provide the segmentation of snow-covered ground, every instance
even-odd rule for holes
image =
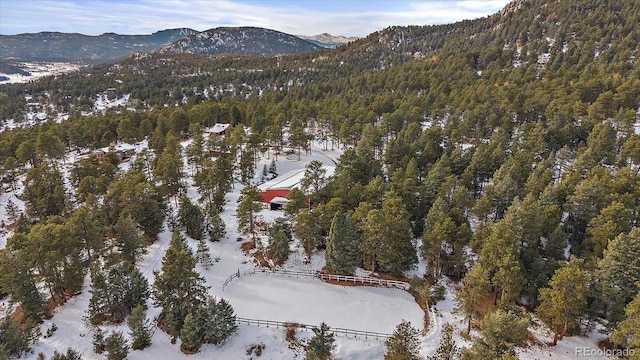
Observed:
[[[93,111],[95,113],[104,113],[107,109],[117,107],[125,107],[128,103],[131,94],[126,94],[120,98],[116,99],[111,99],[105,94],[100,94],[97,98],[94,104]]]
[[[300,279],[262,274],[243,276],[235,279],[223,289],[222,283],[239,269],[250,269],[255,266],[251,257],[241,252],[235,211],[241,185],[237,184],[229,195],[222,217],[226,224],[227,235],[222,241],[208,244],[212,258],[217,260],[208,271],[198,265],[198,269],[206,280],[211,295],[228,300],[238,317],[293,322],[315,325],[325,321],[329,326],[376,332],[391,333],[400,320],[408,320],[417,328],[423,330],[424,313],[407,292],[397,289],[332,285],[316,279]],[[287,342],[283,329],[240,325],[238,332],[222,346],[204,345],[199,353],[187,356],[179,351],[179,343],[171,344],[169,336],[160,330],[155,331],[151,347],[141,351],[131,351],[128,359],[257,359],[256,354],[247,354],[247,349],[254,345],[265,344],[260,359],[304,359],[304,352],[301,346],[292,346]],[[40,351],[50,358],[54,351],[64,352],[70,346],[81,352],[84,359],[103,359],[104,355],[94,354],[92,347],[91,333],[84,319],[90,296],[89,290],[90,282],[87,276],[83,293],[56,310],[53,318],[44,322],[41,327],[43,334],[54,322],[59,329],[49,338],[42,337],[33,345],[33,352],[25,358],[34,359]],[[422,333],[420,353],[423,358],[432,355],[437,348],[442,325],[450,322],[456,330],[454,337],[459,346],[469,346],[470,342],[460,336],[466,325],[461,317],[453,313],[455,284],[445,280],[446,296],[431,312],[431,325]],[[555,347],[533,346],[517,351],[520,359],[575,359],[575,347],[597,348],[598,333],[590,333],[588,337],[566,337]],[[383,340],[346,338],[337,336],[334,354],[337,359],[369,360],[383,358],[385,349]],[[277,170],[280,174],[303,167],[312,159],[332,166],[342,151],[323,151],[323,146],[317,143],[309,154],[302,153],[299,162],[297,154],[278,157]],[[153,283],[153,271],[161,269],[161,261],[172,235],[166,228],[138,263],[142,273]],[[290,258],[284,265],[284,269],[315,272],[324,266],[324,254],[318,251],[309,262],[305,262],[303,251],[293,242]],[[6,219],[5,206],[9,198],[23,207],[13,192],[0,194],[0,216]],[[264,210],[259,214],[267,223],[283,216],[284,212]],[[532,332],[541,342],[550,341],[550,333],[538,328]],[[125,324],[117,326],[103,326],[104,331],[116,330],[128,334],[128,328]],[[423,261],[409,275],[422,275],[427,267]],[[257,165],[257,179],[264,164],[270,164],[271,158],[264,157]],[[153,319],[161,310],[152,306],[150,300],[148,316]],[[296,337],[303,340],[311,337],[311,333],[299,330]],[[10,233],[0,234],[0,247],[4,247]],[[195,200],[198,193],[190,186],[187,194]],[[188,242],[195,252],[196,242],[188,238]],[[120,167],[127,170],[129,163],[123,163]],[[366,275],[367,271],[359,270],[357,275]],[[147,144],[138,144],[138,151]]]
[[[0,84],[19,83],[25,83],[43,77],[51,75],[57,75],[71,72],[79,70],[81,67],[77,64],[66,62],[26,62],[22,63],[17,63],[17,66],[31,74],[29,77],[21,74],[8,74],[0,73],[0,75],[9,78],[8,80],[0,81]]]

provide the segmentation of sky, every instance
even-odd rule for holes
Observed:
[[[296,35],[313,35],[323,33],[337,35],[362,37],[390,26],[421,25],[441,24],[482,17],[499,12],[510,0],[204,0],[0,0],[0,34],[5,35],[46,31],[68,32],[95,35],[110,32],[121,34],[149,34],[161,30],[173,28],[189,28],[200,31],[222,26],[251,26],[262,27]]]

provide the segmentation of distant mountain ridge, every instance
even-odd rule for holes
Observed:
[[[315,51],[328,47],[333,47],[351,40],[352,38],[324,34],[313,36],[308,40],[273,30],[254,27],[220,27],[200,32],[188,28],[170,29],[159,31],[149,35],[124,35],[113,33],[106,33],[96,36],[92,36],[75,33],[45,32],[10,35],[0,35],[0,62],[14,61],[19,62],[78,62],[90,64],[108,63],[120,61],[134,53],[144,53],[158,50],[161,53],[231,54],[269,56],[292,54]]]
[[[304,35],[295,35],[300,38],[311,42],[317,45],[324,47],[330,48],[334,48],[338,46],[346,44],[346,43],[360,39],[359,37],[355,37],[335,36],[328,33],[319,34],[310,36]]]
[[[170,44],[161,47],[157,52],[166,54],[175,53],[208,54],[232,54],[262,56],[271,56],[302,53],[321,50],[323,47],[297,37],[277,31],[258,27],[218,27],[188,36]]]
[[[185,28],[158,31],[149,35],[123,35],[112,33],[107,33],[96,36],[92,36],[75,33],[45,32],[20,34],[16,35],[0,35],[0,60],[9,61],[77,62],[92,63],[105,63],[118,61],[123,59],[135,52],[147,52],[155,50],[166,44],[191,34],[197,33],[196,30]]]

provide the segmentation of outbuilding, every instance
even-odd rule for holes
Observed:
[[[288,202],[287,197],[292,189],[301,187],[300,183],[304,177],[305,169],[296,169],[283,174],[258,186],[259,194],[264,204],[268,204],[269,208],[273,210],[282,208]],[[335,166],[322,166],[325,171],[325,176],[332,176],[335,171]]]

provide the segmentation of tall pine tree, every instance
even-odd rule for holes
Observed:
[[[355,221],[348,214],[338,211],[333,218],[327,242],[325,257],[327,268],[330,272],[340,275],[350,275],[354,273],[355,268],[361,264],[360,248],[361,244],[360,235],[357,229]]]
[[[179,232],[174,232],[167,250],[162,260],[161,271],[154,271],[155,281],[153,287],[154,304],[161,308],[160,321],[164,321],[165,331],[176,338],[180,333],[186,316],[197,308],[204,302],[206,292],[205,281],[195,268],[197,261],[192,252]]]
[[[616,343],[626,347],[630,350],[633,350],[635,354],[629,358],[635,360],[640,359],[640,293],[638,293],[632,302],[627,305],[625,312],[626,318],[619,323],[617,328],[612,335],[611,339]]]
[[[536,311],[538,315],[551,329],[554,333],[553,345],[556,345],[558,340],[560,340],[573,328],[577,327],[580,317],[584,314],[584,309],[587,303],[587,285],[588,277],[585,271],[581,268],[584,262],[573,257],[569,262],[557,270],[549,282],[550,288],[544,288],[540,289],[540,304]]]
[[[610,241],[602,259],[598,263],[598,268],[595,275],[599,291],[607,309],[606,317],[609,321],[608,325],[613,329],[618,322],[625,318],[624,309],[626,305],[632,301],[635,296],[640,290],[640,228],[635,227],[631,230],[629,234],[621,234],[614,239]]]
[[[258,212],[263,208],[259,202],[261,200],[259,196],[257,187],[253,186],[247,186],[241,190],[241,194],[238,200],[238,204],[236,214],[238,221],[238,230],[242,233],[251,235],[255,241],[255,219]]]
[[[289,240],[286,235],[284,230],[280,228],[270,232],[268,251],[273,259],[277,264],[281,264],[285,262],[288,258],[290,250],[289,247]]]

